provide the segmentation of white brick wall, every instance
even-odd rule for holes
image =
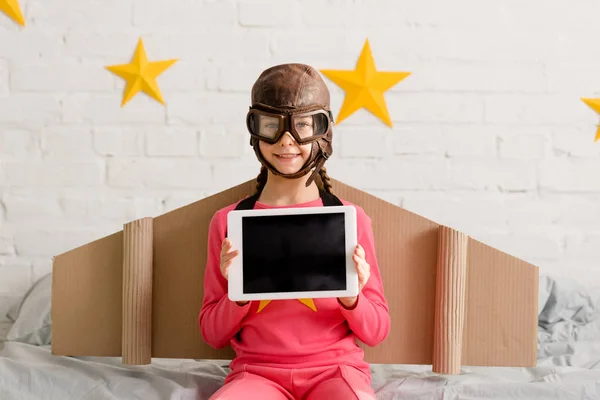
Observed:
[[[335,128],[334,156],[327,165],[332,176],[436,221],[453,226],[495,247],[540,265],[543,273],[571,275],[585,283],[600,279],[600,143],[593,142],[599,118],[579,98],[600,95],[600,53],[595,51],[600,2],[581,0],[576,7],[541,0],[492,2],[465,0],[450,3],[439,0],[327,1],[180,0],[168,3],[149,0],[61,1],[20,0],[28,25],[24,30],[0,14],[0,299],[19,297],[33,281],[51,270],[51,256],[122,228],[124,222],[144,216],[155,216],[255,177],[260,168],[249,145],[244,122],[252,83],[263,69],[281,62],[305,62],[321,69],[352,69],[367,37],[379,69],[413,73],[384,95],[394,125],[391,129],[362,109]],[[120,107],[124,82],[103,67],[128,62],[141,35],[150,60],[179,59],[158,80],[166,107],[142,94]],[[336,116],[345,97],[341,89],[328,81]]]

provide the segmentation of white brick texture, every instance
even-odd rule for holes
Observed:
[[[0,281],[0,296],[13,294],[18,295],[23,295],[29,287],[31,280],[31,263],[23,258],[0,256],[0,273],[2,278]]]
[[[198,132],[191,128],[167,128],[165,129],[148,129],[146,132],[146,140],[145,155],[150,156],[181,157],[195,157],[198,153]]]
[[[93,62],[79,62],[73,59],[62,62],[58,61],[50,63],[38,62],[34,63],[28,62],[16,62],[12,65],[9,85],[12,90],[19,92],[71,92],[75,91],[96,92],[110,92],[114,91],[113,77],[106,71],[98,67],[97,63]]]
[[[121,158],[109,160],[107,167],[108,170],[106,184],[111,187],[122,188],[152,188],[156,189],[165,188],[171,189],[202,188],[210,188],[212,184],[212,168],[209,162],[197,159],[175,158],[176,159],[154,158]]]
[[[11,233],[7,232],[0,231],[0,255],[2,256],[13,255],[14,253],[13,237]]]
[[[568,10],[543,0],[491,2],[464,0],[450,3],[439,0],[324,1],[312,0],[179,0],[171,3],[152,0],[81,0],[76,2],[29,0],[23,8],[28,24],[23,30],[6,17],[0,18],[0,298],[18,298],[34,280],[51,271],[51,256],[120,229],[125,222],[145,216],[156,216],[256,177],[261,168],[249,143],[245,120],[255,79],[266,68],[277,63],[302,62],[320,69],[352,70],[367,38],[379,71],[406,71],[412,74],[383,94],[393,124],[392,128],[362,108],[340,123],[337,118],[347,93],[327,78],[334,118],[334,154],[326,166],[330,176],[436,221],[458,228],[486,243],[539,265],[543,274],[573,275],[585,283],[600,276],[600,141],[593,142],[600,117],[580,100],[585,97],[600,97],[600,53],[594,51],[600,2],[584,0]],[[166,105],[141,92],[122,107],[125,81],[106,70],[106,66],[130,62],[139,38],[143,38],[148,60],[178,59],[156,79]]]
[[[0,60],[0,96],[7,96],[9,92],[9,71],[8,62],[5,60]]]

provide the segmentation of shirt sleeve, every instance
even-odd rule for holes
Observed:
[[[370,266],[370,275],[369,279],[359,295],[356,304],[350,309],[346,308],[340,303],[341,311],[348,323],[350,328],[359,340],[371,347],[378,345],[386,339],[390,331],[391,323],[388,304],[384,294],[380,271],[378,266],[371,220],[361,208],[357,207],[357,215],[358,243],[365,249],[365,258]]]
[[[228,283],[220,271],[220,253],[226,227],[226,213],[217,213],[211,220],[209,227],[206,265],[204,281],[204,296],[198,322],[204,339],[210,346],[218,349],[226,346],[240,329],[243,320],[250,308],[250,302],[242,306],[229,299],[227,294]]]

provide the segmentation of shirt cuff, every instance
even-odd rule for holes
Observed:
[[[230,315],[233,315],[238,317],[241,318],[245,317],[248,313],[250,309],[251,301],[244,305],[240,305],[235,301],[233,301],[227,298],[226,301],[229,303],[228,306],[229,311]]]
[[[356,310],[363,301],[361,299],[361,294],[359,293],[357,297],[357,299],[353,306],[348,308],[341,302],[339,298],[337,300],[339,305],[343,311],[352,311]]]

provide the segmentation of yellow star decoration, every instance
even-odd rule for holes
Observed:
[[[142,39],[140,38],[131,63],[127,64],[115,65],[105,67],[111,72],[127,81],[121,106],[122,107],[140,91],[144,92],[164,105],[165,104],[156,81],[157,77],[178,60],[176,59],[152,62],[148,61]]]
[[[304,304],[311,309],[316,312],[317,310],[315,305],[313,299],[298,299],[298,301]],[[257,313],[259,312],[263,309],[269,304],[271,300],[261,300],[258,308]]]
[[[581,100],[585,103],[591,108],[595,111],[600,114],[600,98],[593,99],[587,98],[582,98]],[[596,133],[595,142],[599,140],[600,138],[600,127],[599,125]]]
[[[383,72],[377,71],[373,58],[369,42],[367,38],[356,65],[355,70],[320,70],[324,75],[338,85],[343,88],[346,93],[345,99],[337,119],[338,123],[350,116],[353,113],[363,107],[379,118],[391,127],[392,123],[387,108],[383,93],[411,74],[409,72]]]
[[[4,12],[6,15],[22,26],[25,26],[25,21],[23,16],[19,5],[18,0],[0,0],[0,11]]]

